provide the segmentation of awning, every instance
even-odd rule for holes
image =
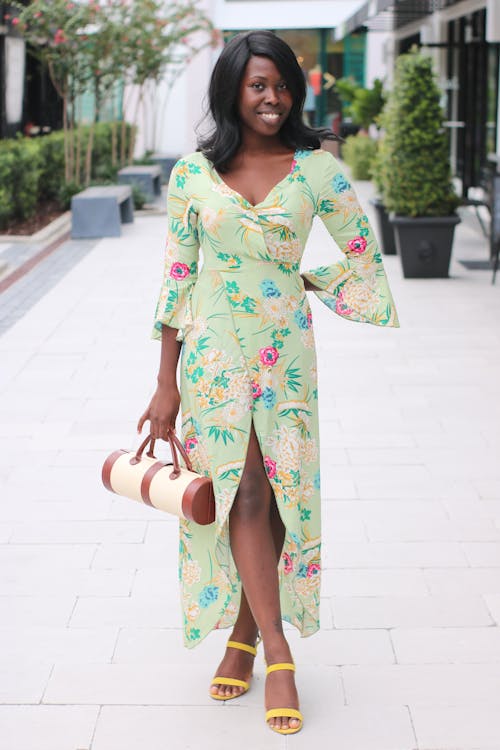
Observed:
[[[461,0],[368,0],[360,9],[335,29],[335,39],[339,40],[352,33],[362,29],[372,31],[394,31],[412,22],[417,21],[431,14],[435,11],[457,4]]]

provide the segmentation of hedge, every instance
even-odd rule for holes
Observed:
[[[46,200],[58,200],[62,208],[66,208],[71,195],[83,188],[86,149],[90,128],[84,125],[80,130],[81,147],[80,168],[80,179],[68,185],[65,183],[64,136],[61,130],[39,138],[18,137],[13,139],[0,139],[0,228],[5,228],[12,220],[28,218],[34,214],[39,203]],[[91,180],[104,182],[115,180],[117,171],[123,164],[112,164],[112,123],[98,123],[94,130],[92,170]],[[117,139],[117,155],[119,160],[121,149],[121,123],[118,123],[115,131]],[[126,153],[133,128],[127,124],[126,131]]]

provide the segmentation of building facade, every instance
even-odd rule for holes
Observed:
[[[443,105],[447,115],[446,125],[449,129],[452,169],[461,182],[462,194],[466,197],[470,188],[486,186],[491,171],[500,168],[500,0],[372,0],[366,2],[337,29],[336,36],[339,40],[347,34],[366,30],[368,37],[379,38],[383,49],[381,74],[391,80],[395,57],[416,45],[433,57],[443,95]]]

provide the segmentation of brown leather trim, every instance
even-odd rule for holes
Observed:
[[[105,461],[102,468],[102,481],[105,487],[110,491],[114,492],[110,479],[111,473],[112,468],[117,459],[123,454],[129,452],[124,449],[118,449],[108,456]]]
[[[167,465],[165,462],[158,461],[151,465],[142,478],[140,491],[143,502],[151,507],[153,507],[150,497],[150,486],[153,478],[163,467]]]
[[[184,491],[182,502],[182,510],[184,517],[201,525],[207,525],[214,522],[215,518],[215,503],[213,485],[209,477],[202,476],[193,480]]]

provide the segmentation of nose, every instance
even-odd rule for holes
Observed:
[[[274,87],[268,86],[265,91],[265,99],[266,103],[273,105],[277,105],[279,102],[279,97],[277,91]]]

